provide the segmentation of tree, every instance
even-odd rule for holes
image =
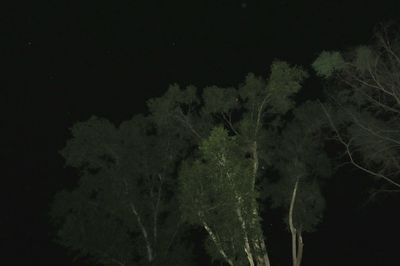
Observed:
[[[313,232],[321,221],[325,207],[325,201],[321,192],[321,188],[326,178],[330,177],[332,173],[332,168],[330,159],[324,151],[324,140],[325,136],[324,131],[327,125],[327,121],[324,115],[320,111],[320,106],[314,102],[307,102],[302,105],[293,111],[294,119],[290,122],[281,128],[280,133],[274,132],[265,138],[263,146],[268,148],[269,166],[279,172],[281,178],[275,178],[275,180],[267,180],[264,191],[266,196],[270,198],[272,203],[272,207],[279,207],[286,210],[287,216],[283,218],[289,228],[292,238],[292,257],[293,265],[300,265],[302,260],[303,250],[304,245],[302,235],[303,232]]]
[[[184,156],[187,145],[174,131],[156,127],[150,117],[137,116],[123,123],[117,128],[107,120],[94,117],[85,122],[76,123],[71,130],[73,136],[61,152],[68,165],[80,170],[81,177],[78,187],[71,191],[59,192],[53,205],[52,215],[59,225],[58,239],[60,243],[84,256],[89,256],[97,262],[106,265],[164,265],[168,263],[175,265],[190,265],[190,250],[181,245],[188,245],[181,238],[183,231],[182,223],[174,195],[177,181],[174,175],[177,161]]]
[[[322,147],[321,129],[324,124],[324,116],[316,115],[319,106],[314,103],[307,103],[297,109],[293,97],[299,91],[307,73],[299,67],[280,61],[274,61],[268,79],[251,74],[236,88],[207,87],[199,91],[193,85],[182,89],[176,84],[171,86],[163,96],[148,100],[149,116],[137,116],[117,127],[106,120],[94,117],[85,122],[74,124],[71,138],[62,152],[67,164],[79,170],[82,176],[78,187],[71,191],[64,191],[57,196],[53,210],[53,216],[60,224],[59,239],[62,244],[84,255],[90,255],[99,262],[108,265],[131,265],[139,261],[140,265],[188,265],[188,257],[174,240],[182,236],[181,223],[186,223],[201,227],[207,234],[206,248],[212,258],[232,265],[271,266],[268,249],[262,229],[261,213],[263,200],[268,197],[275,207],[284,208],[287,214],[285,219],[292,237],[292,256],[293,266],[301,266],[303,251],[303,232],[313,232],[321,219],[324,208],[324,201],[320,191],[321,177],[330,176],[330,166]]]
[[[260,164],[267,160],[266,149],[259,144],[268,134],[267,129],[283,127],[283,116],[294,107],[293,95],[300,89],[302,80],[308,76],[301,68],[277,61],[271,65],[271,72],[268,80],[249,74],[244,83],[237,88],[221,88],[214,86],[204,88],[200,97],[195,87],[189,86],[185,91],[174,84],[162,97],[149,101],[149,109],[160,123],[169,123],[185,128],[187,132],[193,136],[194,149],[193,156],[185,160],[180,170],[180,203],[182,212],[187,222],[204,228],[208,235],[207,249],[213,258],[221,260],[230,265],[270,265],[267,248],[261,226],[259,199],[261,178]],[[308,186],[301,184],[300,196],[296,196],[295,182],[286,182],[294,196],[301,198],[294,208],[303,208]],[[301,255],[297,255],[294,265],[300,265]],[[319,216],[322,208],[317,207],[315,218]],[[296,170],[290,174],[293,181],[297,175]],[[301,212],[295,212],[296,222],[301,220],[297,218]],[[301,228],[296,237],[301,240]],[[308,227],[308,221],[303,221],[304,227]],[[293,201],[290,217],[293,217]],[[281,193],[276,194],[282,197]]]
[[[374,40],[371,45],[353,48],[344,53],[323,51],[313,64],[316,73],[329,81],[331,85],[328,93],[331,100],[331,105],[322,105],[323,110],[327,116],[339,142],[342,143],[351,164],[368,174],[382,181],[379,189],[373,193],[383,192],[400,192],[400,182],[399,147],[400,139],[398,135],[400,128],[398,117],[400,113],[400,33],[393,23],[381,24],[375,31]]]

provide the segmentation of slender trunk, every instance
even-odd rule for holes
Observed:
[[[303,246],[304,246],[301,234],[301,231],[296,229],[294,226],[293,221],[293,211],[296,197],[297,193],[298,185],[299,181],[299,177],[297,177],[295,185],[293,190],[292,197],[289,210],[289,225],[291,233],[292,241],[292,262],[293,266],[300,266],[302,258],[303,250]]]

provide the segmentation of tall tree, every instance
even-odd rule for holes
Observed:
[[[143,265],[187,265],[188,258],[174,239],[178,239],[182,220],[201,227],[208,235],[206,247],[212,258],[223,261],[229,265],[269,266],[268,246],[262,229],[261,212],[262,195],[270,197],[275,207],[286,208],[286,219],[292,238],[293,266],[300,266],[303,252],[302,232],[313,231],[321,218],[324,204],[319,188],[320,184],[318,177],[329,176],[329,164],[320,143],[321,116],[316,116],[316,103],[308,103],[296,111],[293,96],[300,90],[302,81],[307,77],[307,73],[299,67],[280,61],[274,61],[268,79],[249,74],[244,83],[235,88],[207,87],[199,91],[192,85],[183,90],[177,85],[172,85],[163,96],[147,101],[150,113],[147,117],[139,116],[116,127],[106,120],[94,117],[85,122],[77,123],[72,129],[72,137],[62,152],[67,164],[78,169],[82,175],[79,186],[72,191],[65,191],[58,195],[53,208],[53,215],[60,223],[59,239],[61,243],[85,255],[90,255],[103,264],[131,265],[138,261]],[[279,176],[269,176],[265,168],[274,168],[279,171]],[[295,118],[288,123],[290,115]],[[266,190],[260,189],[264,182]],[[178,200],[176,191],[179,186]]]
[[[173,265],[190,265],[190,250],[183,248],[184,242],[175,241],[182,235],[182,224],[174,196],[176,188],[176,164],[185,153],[187,146],[186,142],[176,135],[173,130],[168,131],[155,125],[149,117],[137,116],[123,123],[117,128],[107,120],[94,117],[85,122],[76,123],[71,130],[72,136],[61,153],[64,157],[67,165],[77,168],[81,174],[79,185],[71,191],[63,191],[57,195],[53,206],[52,215],[59,224],[60,228],[58,235],[59,242],[84,256],[88,255],[97,262],[107,265],[164,265],[169,263]]]
[[[266,149],[268,160],[266,164],[279,172],[279,178],[267,179],[264,188],[265,195],[272,201],[272,207],[279,207],[284,209],[287,214],[284,218],[285,223],[287,224],[292,236],[292,265],[296,266],[301,264],[303,253],[304,244],[302,236],[302,232],[311,232],[315,231],[322,218],[325,207],[325,201],[320,191],[325,179],[331,176],[332,170],[330,159],[324,151],[325,136],[324,132],[327,125],[327,119],[320,110],[320,106],[314,102],[307,102],[293,111],[294,118],[289,122],[281,127],[278,134],[277,130],[266,136],[263,145]]]
[[[214,86],[204,88],[201,97],[195,88],[191,86],[184,90],[176,85],[171,87],[164,96],[148,101],[152,114],[164,123],[174,123],[192,134],[196,149],[192,157],[183,163],[180,173],[180,200],[182,212],[188,222],[202,227],[208,235],[207,249],[214,259],[219,259],[230,265],[270,265],[267,249],[262,230],[259,207],[260,165],[264,155],[264,147],[260,147],[260,142],[265,136],[267,127],[277,127],[282,121],[281,117],[294,107],[293,95],[300,89],[302,80],[307,76],[305,71],[298,67],[279,61],[272,63],[270,77],[266,79],[249,74],[244,83],[237,88],[221,88]],[[306,195],[306,186],[302,187],[300,195]],[[298,256],[294,265],[300,265],[301,258]],[[293,183],[288,183],[290,190],[294,190]],[[300,199],[296,206],[302,207]]]
[[[321,105],[329,120],[339,142],[343,144],[349,160],[355,167],[380,180],[380,188],[374,194],[380,192],[400,192],[400,151],[399,146],[400,140],[399,136],[400,124],[398,119],[400,112],[400,33],[397,26],[391,23],[381,24],[376,28],[372,44],[355,47],[344,53],[323,51],[313,64],[318,75],[328,80],[330,85],[328,91],[331,101],[331,105]]]

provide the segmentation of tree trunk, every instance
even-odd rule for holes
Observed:
[[[292,239],[292,262],[293,266],[300,266],[301,264],[302,257],[303,251],[303,246],[304,246],[302,238],[301,231],[295,228],[293,222],[293,213],[294,205],[297,193],[298,186],[299,180],[300,177],[297,177],[296,182],[294,187],[291,201],[289,211],[289,225],[291,233]]]

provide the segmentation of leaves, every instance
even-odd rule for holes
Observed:
[[[71,131],[73,138],[68,142],[66,146],[60,153],[66,158],[66,164],[77,168],[85,166],[92,169],[97,169],[103,167],[107,167],[107,162],[113,161],[115,164],[118,159],[115,154],[115,149],[117,145],[116,128],[109,121],[92,116],[87,122],[79,122],[72,127]]]
[[[203,89],[204,111],[204,112],[208,114],[217,113],[228,113],[237,108],[238,106],[238,98],[237,91],[233,88],[220,88],[216,86],[210,86],[212,87],[207,87]]]
[[[373,60],[372,50],[369,47],[365,46],[360,46],[356,48],[355,52],[356,54],[355,65],[358,71],[359,71],[364,74],[367,70],[372,68]]]
[[[287,63],[282,61],[275,61],[271,67],[271,72],[268,83],[267,87],[269,92],[271,96],[271,103],[273,110],[279,113],[285,113],[290,109],[294,107],[294,102],[291,98],[294,94],[298,92],[301,87],[301,82],[309,76],[304,70],[299,67],[291,66]]]
[[[320,189],[320,185],[322,178],[328,178],[332,173],[332,168],[330,160],[323,150],[321,135],[322,128],[327,126],[326,119],[321,112],[320,107],[317,103],[311,102],[307,102],[294,111],[294,119],[284,127],[281,134],[275,137],[277,138],[275,145],[271,145],[273,157],[271,159],[273,167],[280,173],[280,178],[274,181],[267,182],[264,192],[271,200],[274,207],[282,207],[288,211],[291,199],[295,182],[298,177],[300,181],[294,208],[294,219],[295,227],[307,232],[313,232],[321,220],[324,208],[324,199],[321,194]],[[288,222],[287,216],[284,222]]]
[[[157,255],[153,265],[165,263],[175,256],[179,246],[168,244],[175,227],[183,220],[190,224],[202,227],[209,236],[208,249],[213,258],[240,265],[249,263],[251,252],[254,258],[267,256],[266,251],[262,246],[263,236],[259,211],[259,184],[266,167],[272,166],[279,170],[278,183],[269,182],[270,195],[276,205],[288,207],[286,200],[292,189],[293,181],[298,175],[304,176],[300,185],[298,203],[295,211],[297,224],[306,230],[312,230],[318,222],[323,208],[317,177],[329,175],[329,164],[320,150],[320,129],[324,124],[314,104],[308,104],[293,112],[297,119],[285,127],[282,116],[295,106],[294,95],[301,89],[301,84],[308,75],[302,68],[278,60],[272,63],[269,77],[263,78],[250,73],[239,87],[222,88],[215,86],[205,87],[200,94],[193,85],[182,89],[176,84],[170,86],[164,95],[148,100],[149,116],[138,115],[116,127],[107,120],[94,117],[85,122],[77,123],[72,129],[72,137],[62,152],[68,165],[81,169],[82,175],[78,189],[60,195],[54,208],[54,215],[61,222],[60,238],[65,245],[95,257],[102,262],[104,258],[98,255],[106,251],[106,243],[95,234],[95,230],[106,230],[107,226],[118,235],[121,243],[127,242],[126,247],[137,246],[135,254],[113,254],[130,262],[138,259],[145,265],[149,245]],[[83,234],[78,227],[94,227]],[[188,263],[186,258],[182,257],[182,264]],[[72,205],[62,203],[68,200]],[[79,242],[83,238],[89,240]]]
[[[335,51],[334,52],[322,51],[320,55],[318,57],[312,64],[313,69],[316,71],[317,75],[322,77],[327,78],[331,77],[335,71],[339,71],[343,69],[345,65],[345,62],[342,56],[339,52]]]
[[[58,194],[54,203],[52,215],[60,226],[58,236],[61,243],[65,246],[78,251],[85,256],[90,255],[98,262],[106,264],[117,261],[126,264],[133,264],[139,261],[143,265],[150,264],[148,251],[149,247],[156,256],[174,256],[164,250],[176,250],[176,241],[180,238],[179,215],[176,201],[172,200],[171,196],[176,190],[176,180],[173,175],[176,171],[176,162],[185,152],[187,143],[182,142],[179,135],[171,134],[162,127],[160,131],[150,117],[137,116],[123,123],[117,128],[106,120],[94,117],[85,122],[78,123],[71,129],[73,138],[69,140],[61,153],[65,157],[67,165],[82,169],[79,186],[72,191]],[[160,246],[156,243],[165,243]],[[171,219],[176,222],[170,223]]]

